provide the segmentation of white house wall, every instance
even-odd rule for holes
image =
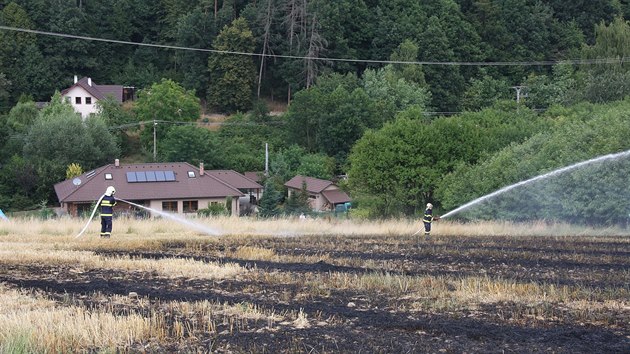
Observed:
[[[97,114],[97,108],[96,103],[98,100],[80,86],[75,86],[68,91],[63,97],[69,97],[70,103],[72,105],[76,112],[80,114],[84,120],[90,116],[90,114]],[[85,104],[85,100],[86,96],[91,98],[91,104]],[[81,104],[76,104],[76,97],[81,97]]]
[[[208,208],[211,203],[215,202],[225,206],[226,200],[225,198],[211,198],[209,199],[185,199],[188,200],[196,200],[198,203],[198,210],[204,209]],[[162,211],[162,202],[167,201],[174,201],[172,200],[151,200],[149,204],[150,208],[155,210]],[[240,211],[239,208],[238,198],[233,198],[231,208],[232,215],[238,216]],[[183,200],[177,200],[177,214],[183,214]],[[154,217],[159,216],[157,213],[150,213]]]

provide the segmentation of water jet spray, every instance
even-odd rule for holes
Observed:
[[[186,219],[178,215],[157,210],[138,204],[119,198],[117,198],[117,201],[120,201],[136,207],[144,209],[148,211],[153,212],[186,225],[197,230],[206,234],[214,236],[218,236],[222,234],[219,230],[213,229]],[[93,211],[88,221],[84,227],[81,231],[75,238],[80,237],[85,231],[89,225],[93,218],[100,203],[104,196],[101,196],[97,202]]]
[[[445,218],[467,209],[472,206],[487,200],[518,187],[525,185],[554,176],[597,162],[609,160],[613,160],[630,155],[630,150],[601,156],[585,161],[579,162],[569,166],[557,169],[553,171],[507,186],[496,191],[476,199],[457,208],[441,216],[441,218]]]

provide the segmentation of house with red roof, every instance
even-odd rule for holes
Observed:
[[[263,192],[263,186],[258,183],[258,181],[250,179],[246,174],[242,174],[232,170],[207,170],[206,173],[211,176],[223,181],[228,184],[235,187],[245,195],[239,198],[239,208],[242,214],[250,214],[254,212]]]
[[[311,206],[314,211],[334,211],[338,205],[342,205],[351,201],[351,198],[332,181],[305,176],[297,175],[283,185],[287,188],[289,197],[294,193],[299,193],[304,187],[309,196],[309,201]]]
[[[198,210],[207,208],[213,204],[225,205],[229,202],[232,215],[240,215],[242,197],[248,197],[248,193],[255,193],[257,189],[262,189],[262,186],[233,171],[205,171],[201,163],[199,167],[183,162],[129,164],[120,164],[118,158],[114,164],[109,164],[56,184],[54,187],[62,210],[71,215],[75,216],[91,212],[93,205],[103,194],[108,186],[113,186],[116,190],[115,197],[156,210],[180,214],[196,214]],[[113,211],[120,213],[131,213],[136,211],[133,206],[120,201]]]
[[[98,110],[96,103],[109,97],[120,103],[134,98],[135,93],[133,87],[125,87],[121,85],[97,85],[90,77],[84,77],[79,80],[77,76],[74,76],[74,84],[60,92],[63,98],[74,107],[75,111],[81,115],[84,120],[93,114],[96,114]]]

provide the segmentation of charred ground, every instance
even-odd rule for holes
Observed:
[[[546,284],[581,292],[606,293],[607,298],[623,297],[630,293],[630,243],[623,237],[590,238],[584,237],[439,237],[428,240],[385,236],[312,236],[295,238],[277,237],[248,239],[223,237],[220,241],[163,243],[160,249],[148,251],[115,249],[95,252],[107,256],[128,256],[136,258],[191,258],[206,262],[235,263],[252,270],[247,276],[228,280],[210,280],[164,277],[152,272],[84,269],[46,264],[0,265],[0,284],[44,294],[62,304],[72,304],[124,314],[160,311],[169,319],[183,323],[197,321],[195,313],[184,313],[164,305],[172,301],[207,301],[230,305],[244,304],[275,313],[300,312],[306,320],[306,325],[298,326],[292,323],[270,323],[264,320],[240,319],[220,321],[213,331],[195,331],[182,338],[173,338],[167,343],[136,343],[120,350],[160,352],[180,351],[203,352],[307,352],[312,353],[335,352],[552,352],[556,353],[597,352],[630,352],[630,306],[607,307],[593,295],[593,303],[603,305],[597,310],[576,308],[562,302],[540,300],[538,305],[525,304],[517,300],[487,301],[470,306],[459,304],[435,305],[441,298],[409,298],[402,287],[393,291],[355,289],[328,285],[318,290],[304,284],[331,274],[353,276],[374,274],[413,277],[480,277],[522,283]],[[241,259],[235,256],[240,247],[273,250],[277,257],[264,260]],[[128,296],[128,301],[113,301],[115,295]],[[411,306],[411,301],[425,306]]]

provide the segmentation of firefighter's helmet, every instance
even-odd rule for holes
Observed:
[[[114,187],[112,186],[108,186],[110,187],[107,187],[105,194],[107,196],[112,196],[116,191]]]
[[[432,209],[433,207],[434,206],[430,203],[427,203],[426,207],[428,208],[426,209]]]

